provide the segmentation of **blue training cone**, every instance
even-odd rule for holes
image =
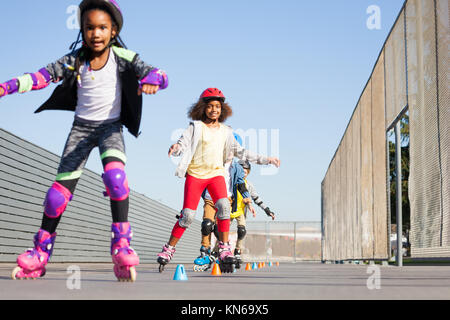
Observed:
[[[187,275],[185,269],[183,265],[177,265],[176,270],[174,275],[173,280],[182,281],[186,281],[188,280]]]
[[[255,261],[252,266],[252,268],[253,270],[258,269],[257,263]]]
[[[269,262],[269,267],[272,267],[273,265],[273,263],[271,262]]]

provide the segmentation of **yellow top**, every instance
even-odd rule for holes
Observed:
[[[230,217],[233,219],[240,216],[241,215],[245,214],[245,208],[246,206],[243,201],[243,198],[238,189],[237,192],[237,198],[235,201],[237,202],[237,206],[236,211],[231,213]],[[245,183],[245,184],[247,188],[247,181],[245,180],[244,179]]]
[[[224,125],[220,124],[220,128],[209,128],[202,122],[202,130],[201,137],[198,143],[198,145],[191,162],[188,168],[187,173],[192,176],[199,179],[207,179],[218,176],[225,176],[224,165],[224,151],[225,145],[228,135],[228,131]]]

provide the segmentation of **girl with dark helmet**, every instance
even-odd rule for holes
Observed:
[[[225,178],[224,165],[235,157],[242,159],[246,159],[259,164],[273,164],[279,167],[280,159],[261,156],[244,149],[235,139],[232,128],[222,123],[232,114],[232,109],[225,101],[225,95],[217,88],[209,88],[202,93],[197,103],[192,106],[189,112],[189,117],[193,120],[180,138],[177,143],[171,146],[168,155],[182,156],[176,171],[176,177],[185,178],[184,198],[183,209],[179,219],[174,226],[168,243],[163,246],[162,252],[158,254],[158,260],[161,272],[165,266],[172,258],[175,251],[175,247],[185,231],[193,221],[202,194],[206,187],[211,196],[217,211],[217,225],[219,237],[219,263],[223,272],[233,272],[236,261],[231,251],[229,242],[230,214],[230,205]]]
[[[139,257],[130,246],[132,232],[128,221],[129,195],[128,181],[125,172],[126,159],[122,125],[127,127],[131,134],[138,137],[142,108],[142,93],[153,94],[169,85],[165,72],[143,62],[136,53],[126,49],[119,35],[123,25],[122,11],[115,0],[83,0],[80,5],[80,31],[77,41],[71,45],[72,52],[37,72],[16,78],[0,85],[0,97],[18,92],[22,93],[45,88],[52,82],[64,81],[55,90],[52,95],[36,112],[47,110],[67,110],[75,112],[75,119],[64,149],[55,181],[48,191],[44,203],[44,212],[41,226],[34,238],[34,247],[17,258],[17,265],[12,274],[13,279],[25,279],[42,277],[45,273],[45,267],[52,254],[56,236],[56,229],[63,213],[72,198],[78,181],[92,149],[98,146],[104,170],[103,179],[106,189],[105,195],[110,197],[112,217],[112,227],[111,253],[116,277],[120,280],[135,281],[136,277],[135,267],[139,262]],[[81,36],[83,46],[77,48]]]

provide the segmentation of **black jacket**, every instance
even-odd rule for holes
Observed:
[[[143,79],[154,67],[146,64],[141,60],[137,54],[129,50],[113,46],[112,51],[115,55],[119,70],[119,75],[122,85],[121,121],[128,129],[130,133],[136,137],[140,134],[139,130],[142,112],[142,96],[138,95],[139,84],[139,80]],[[40,107],[34,112],[37,113],[47,110],[60,110],[75,111],[77,104],[77,93],[78,87],[75,72],[73,69],[78,52],[77,51],[72,54],[67,55],[46,67],[53,79],[62,79],[63,83],[56,88],[49,99]]]

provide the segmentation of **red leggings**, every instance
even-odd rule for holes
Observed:
[[[188,209],[196,211],[202,194],[205,189],[207,189],[211,196],[214,203],[223,198],[228,198],[227,188],[224,176],[218,176],[208,179],[199,179],[186,174],[186,178],[184,190],[184,198],[183,209]],[[222,220],[218,219],[218,232],[228,232],[230,227],[230,219]],[[180,226],[178,220],[172,231],[172,236],[180,239],[186,229]]]

